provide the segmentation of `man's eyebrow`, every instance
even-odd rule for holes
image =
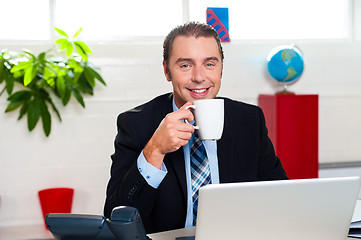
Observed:
[[[215,61],[219,61],[220,60],[216,57],[214,56],[212,57],[208,57],[203,61],[211,61],[211,60]]]
[[[176,63],[185,62],[194,62],[192,58],[178,58],[176,62]],[[208,57],[203,60],[204,62],[211,61],[217,61],[218,63],[219,59],[217,57],[213,56],[212,57]]]
[[[191,58],[178,58],[176,62],[176,64],[182,62],[193,62],[193,59]]]

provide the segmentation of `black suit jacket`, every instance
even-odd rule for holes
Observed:
[[[183,228],[185,224],[187,203],[187,195],[184,156],[182,148],[172,153],[166,154],[164,161],[168,171],[167,175],[157,189],[149,186],[137,168],[137,158],[149,140],[164,117],[173,111],[172,106],[172,94],[165,94],[154,99],[147,103],[119,115],[117,120],[118,132],[115,141],[115,152],[112,156],[111,178],[108,184],[106,201],[104,209],[104,216],[109,217],[113,207],[124,205],[136,207],[140,212],[147,233]],[[274,148],[268,136],[263,113],[259,107],[224,98],[225,112],[224,130],[221,139],[217,141],[217,149],[220,183],[288,179],[283,169],[280,160],[275,155]]]

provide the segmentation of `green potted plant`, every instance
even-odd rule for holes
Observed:
[[[59,98],[65,107],[68,103],[72,96],[85,108],[85,104],[83,98],[83,94],[88,94],[93,95],[93,91],[96,84],[96,80],[105,85],[106,85],[103,79],[96,69],[88,60],[88,55],[92,53],[88,46],[83,42],[76,39],[82,30],[81,27],[72,38],[62,30],[54,28],[60,34],[60,38],[55,41],[53,49],[39,53],[37,56],[29,51],[15,52],[7,50],[1,50],[0,55],[0,86],[3,85],[0,96],[5,92],[9,95],[7,99],[9,103],[4,113],[11,112],[18,109],[19,113],[18,121],[27,114],[27,123],[29,131],[33,130],[41,118],[44,134],[49,137],[51,130],[51,113],[55,114],[61,122],[61,116],[53,100],[55,98]],[[52,54],[56,51],[57,55]]]

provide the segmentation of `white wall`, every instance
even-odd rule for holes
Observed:
[[[160,42],[98,45],[93,47],[94,54],[90,60],[101,68],[102,75],[107,83],[107,87],[98,86],[93,97],[86,97],[86,109],[82,109],[78,103],[73,100],[65,109],[57,102],[63,119],[61,123],[54,117],[50,138],[45,138],[40,125],[32,132],[28,133],[25,119],[17,122],[17,113],[3,114],[7,105],[5,93],[0,99],[0,226],[26,224],[39,224],[43,221],[36,191],[41,189],[62,186],[75,188],[73,212],[80,213],[102,214],[106,185],[109,177],[110,157],[113,151],[113,141],[116,134],[116,118],[119,113],[144,102],[162,93],[171,91],[171,85],[165,81],[162,71],[162,46]],[[327,42],[320,44],[313,42],[296,42],[303,51],[306,59],[305,72],[300,80],[289,89],[299,94],[319,94],[319,155],[320,163],[353,162],[361,161],[361,44],[346,42]],[[225,57],[224,76],[220,95],[255,104],[259,94],[273,94],[279,89],[266,73],[266,57],[272,48],[288,42],[259,43],[247,42],[234,42],[224,45]]]

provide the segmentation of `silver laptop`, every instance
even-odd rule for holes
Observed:
[[[361,185],[361,179],[357,177],[343,177],[339,178],[327,178],[258,182],[236,183],[208,185],[200,188],[197,223],[195,240],[235,240],[239,239],[244,240],[339,240],[346,239],[348,232],[357,198]]]

